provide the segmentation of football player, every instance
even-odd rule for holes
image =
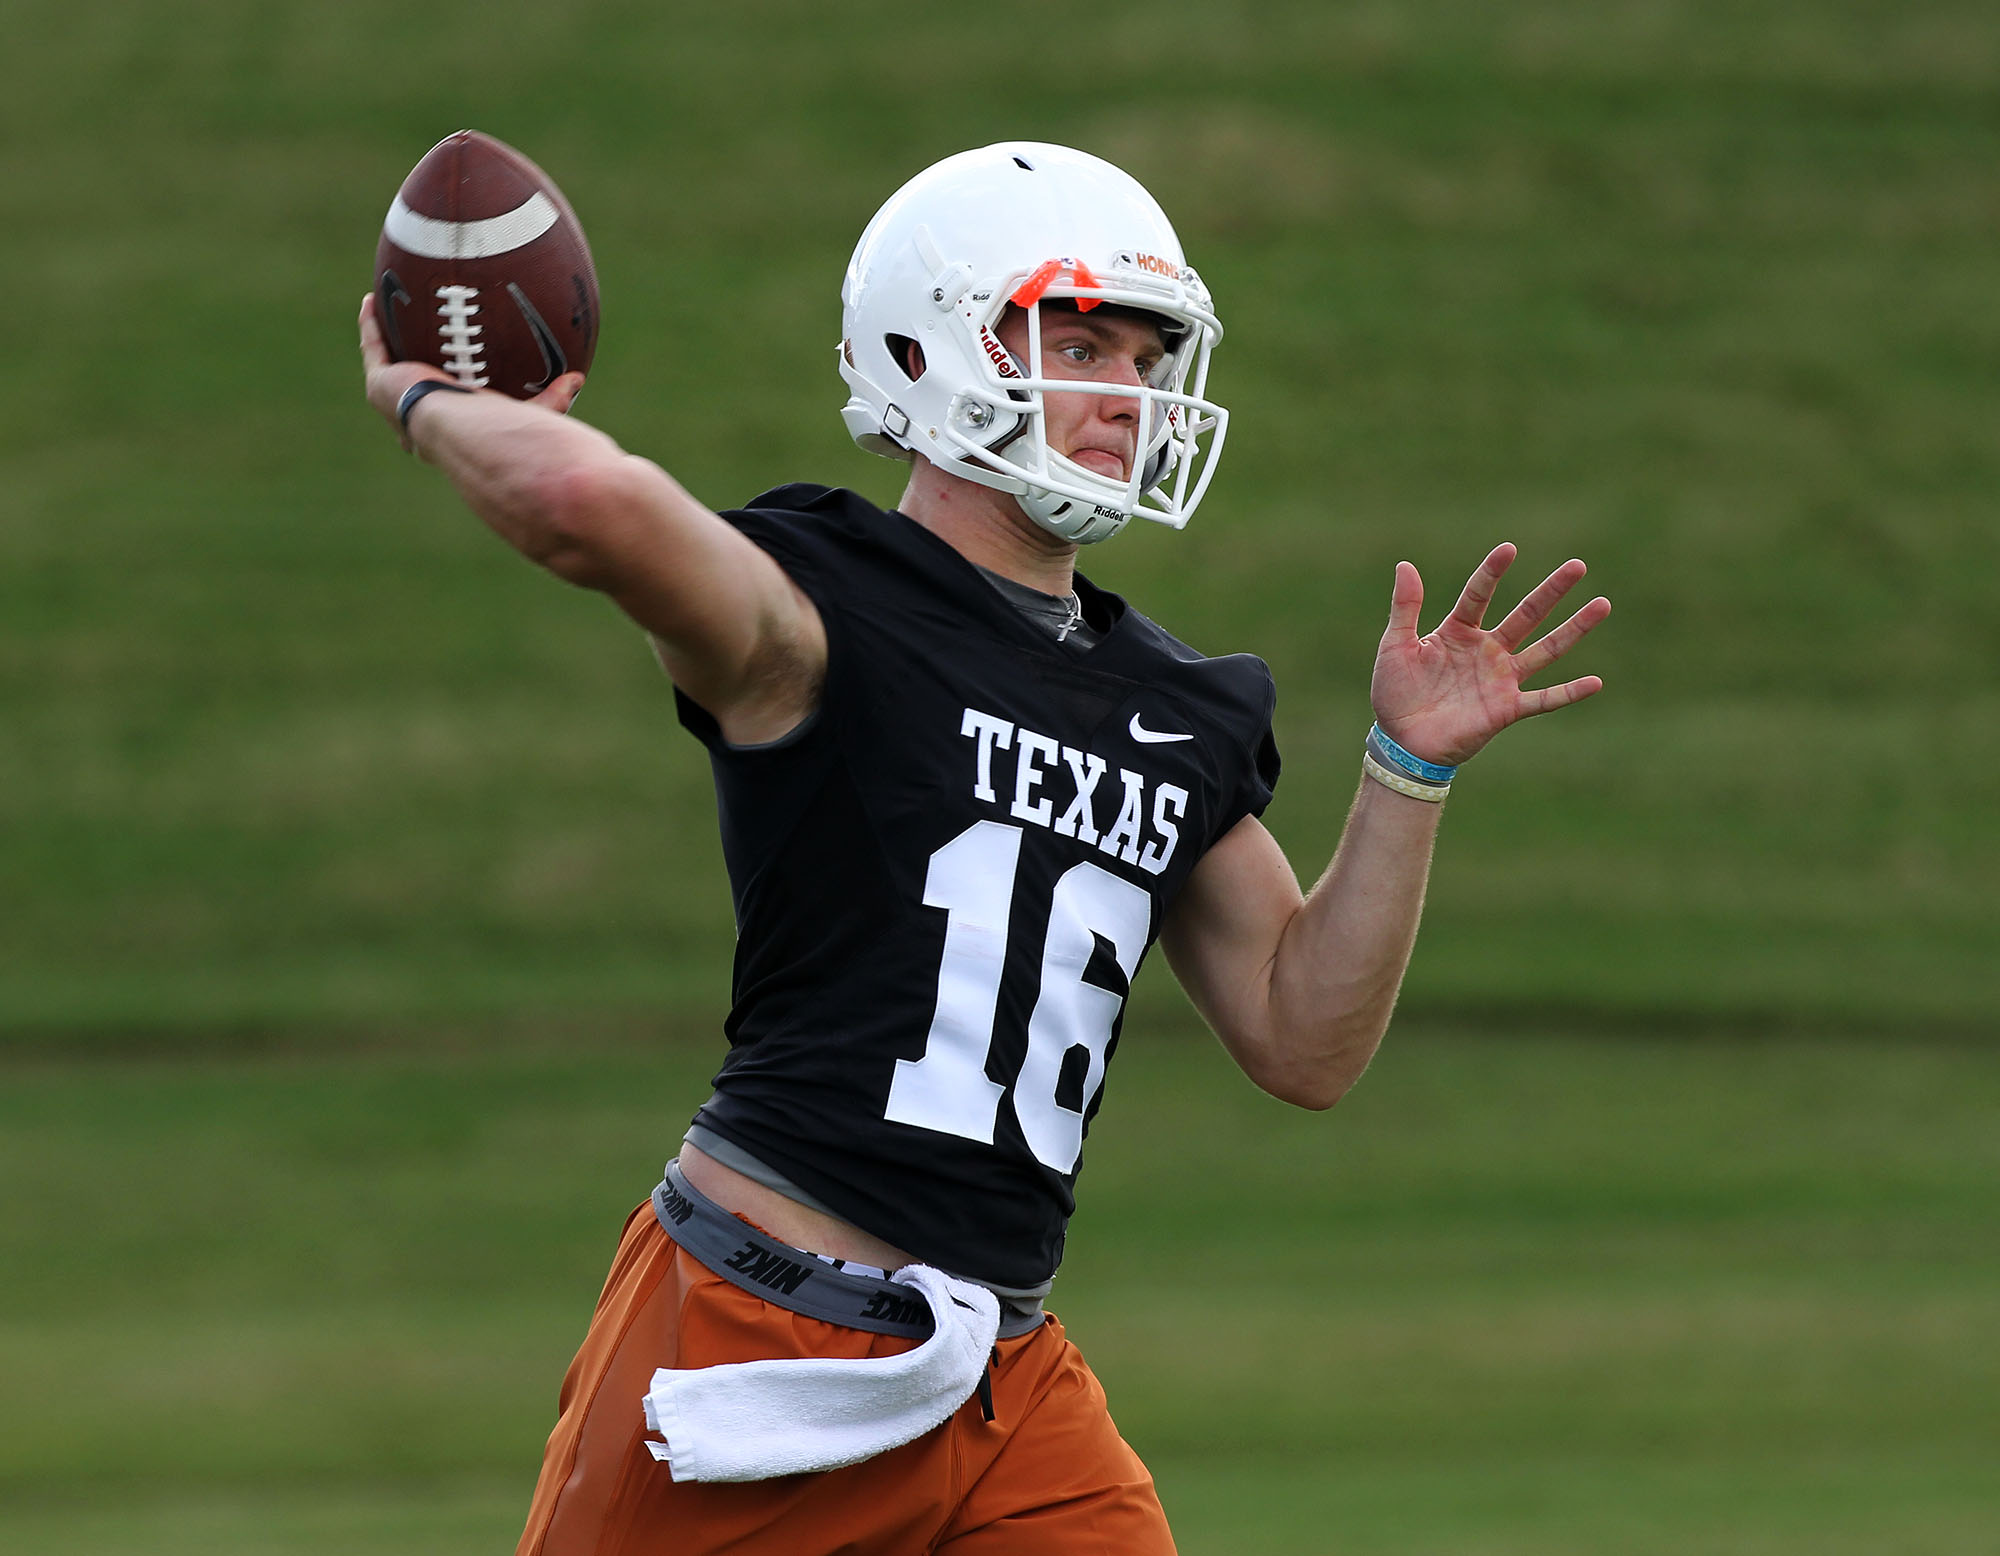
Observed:
[[[1586,569],[1567,561],[1492,628],[1484,620],[1514,548],[1491,550],[1439,626],[1420,636],[1418,571],[1399,563],[1374,672],[1362,776],[1335,859],[1306,895],[1260,817],[1278,777],[1269,671],[1253,656],[1205,657],[1075,570],[1077,553],[1139,518],[1182,527],[1207,493],[1228,423],[1206,380],[1222,327],[1166,216],[1138,182],[1100,159],[1052,145],[1015,142],[948,157],[899,189],[864,231],[843,283],[844,419],[860,446],[911,465],[897,512],[819,485],[783,485],[724,515],[705,509],[658,467],[565,415],[582,381],[571,373],[529,403],[460,389],[434,368],[389,360],[370,302],[360,318],[369,401],[505,541],[564,580],[605,593],[647,634],[673,684],[680,720],[709,750],[739,934],[726,1058],[662,1183],[629,1222],[587,1337],[565,1381],[522,1554],[628,1551],[1169,1552],[1173,1545],[1148,1473],[1114,1428],[1096,1380],[1042,1303],[1060,1260],[1084,1136],[1102,1091],[1131,981],[1156,938],[1195,1004],[1251,1080],[1288,1103],[1329,1108],[1362,1074],[1384,1031],[1413,945],[1438,817],[1457,768],[1511,722],[1594,694],[1596,676],[1523,691],[1610,611],[1600,597],[1537,640],[1534,635]]]

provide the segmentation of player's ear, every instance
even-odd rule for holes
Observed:
[[[897,334],[891,334],[885,337],[885,344],[894,362],[904,370],[910,382],[914,383],[923,376],[926,366],[926,360],[921,346],[913,337]],[[852,360],[851,353],[848,359],[851,365]]]

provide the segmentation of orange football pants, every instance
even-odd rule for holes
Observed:
[[[647,1201],[630,1217],[588,1333],[561,1386],[558,1424],[551,1435],[518,1556],[692,1556],[725,1551],[735,1556],[922,1556],[1170,1556],[1175,1548],[1148,1471],[1115,1429],[1096,1379],[1052,1316],[1031,1334],[999,1342],[991,1382],[995,1419],[987,1421],[977,1394],[941,1427],[903,1446],[841,1470],[742,1483],[680,1483],[647,1451],[642,1402],[656,1367],[685,1368],[770,1357],[864,1357],[897,1354],[918,1342],[877,1335],[786,1311],[716,1276],[666,1236]]]

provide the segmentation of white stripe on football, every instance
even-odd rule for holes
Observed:
[[[392,204],[383,226],[386,236],[405,251],[427,259],[481,259],[508,253],[536,240],[556,224],[560,215],[555,205],[539,190],[513,210],[487,219],[465,222],[451,222],[421,215],[408,207],[399,195]]]

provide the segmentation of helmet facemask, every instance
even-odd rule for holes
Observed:
[[[1108,538],[1136,515],[1180,529],[1202,496],[1225,430],[1226,411],[1203,397],[1210,350],[1218,331],[1212,323],[1158,311],[1159,298],[1100,284],[1079,265],[1082,275],[1052,285],[1036,273],[996,299],[986,312],[968,311],[960,317],[980,343],[981,381],[959,392],[940,432],[958,459],[981,468],[957,472],[985,484],[999,484],[982,474],[1021,478],[1022,486],[1007,485],[1036,524],[1080,544]],[[1101,305],[1156,327],[1164,350],[1139,383],[1050,374],[1043,348],[1046,306],[1071,305],[1083,317]],[[1130,467],[1121,479],[1079,464],[1048,444],[1047,394],[1098,396],[1133,403],[1137,419]],[[1024,311],[1027,341],[1025,361],[1001,345],[997,325],[1010,303]]]

